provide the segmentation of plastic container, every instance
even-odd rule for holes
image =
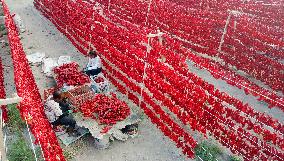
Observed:
[[[75,87],[75,88],[69,91],[68,92],[69,97],[68,98],[69,102],[74,106],[78,107],[83,103],[88,100],[93,99],[95,97],[95,93],[93,92],[89,86],[85,85],[83,86]]]
[[[91,86],[95,86],[95,89],[94,87],[91,89],[95,90],[96,93],[104,93],[109,91],[109,83],[107,79],[106,79],[102,73],[97,74],[99,75],[93,76],[90,77],[91,81]],[[98,82],[96,81],[100,79],[104,80],[100,82]]]

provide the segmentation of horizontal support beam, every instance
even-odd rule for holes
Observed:
[[[12,98],[0,99],[0,106],[3,105],[7,105],[21,102],[22,100],[23,99],[16,94],[14,94]]]

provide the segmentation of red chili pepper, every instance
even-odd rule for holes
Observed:
[[[126,103],[123,102],[116,98],[116,95],[114,94],[110,97],[107,96],[102,94],[98,94],[94,99],[95,100],[89,100],[82,104],[80,107],[81,112],[83,113],[85,117],[89,117],[93,115],[93,113],[97,113],[98,115],[99,123],[102,124],[114,124],[118,121],[124,120],[130,113],[130,110]]]
[[[79,71],[79,66],[77,63],[73,62],[72,63],[66,64],[64,64],[61,66],[54,68],[54,71],[56,75],[56,79],[59,87],[62,87],[65,82],[68,85],[82,85],[90,82],[90,80],[88,76]]]

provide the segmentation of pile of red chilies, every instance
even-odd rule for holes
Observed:
[[[64,84],[65,83],[70,86],[72,85],[76,86],[77,85],[83,85],[90,82],[90,80],[88,76],[79,71],[79,66],[77,63],[73,62],[72,63],[66,64],[64,64],[61,66],[54,68],[54,73],[56,74],[56,78],[55,78],[57,82],[58,86],[58,87],[62,87]]]
[[[118,99],[115,94],[111,94],[111,96],[109,96],[102,94],[97,94],[94,99],[90,100],[88,100],[79,107],[81,112],[82,112],[85,117],[90,117],[96,119],[98,119],[100,124],[107,124],[109,125],[114,124],[118,121],[121,121],[125,119],[129,116],[130,112],[130,108],[128,107],[126,103]]]

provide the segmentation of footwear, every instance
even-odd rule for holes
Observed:
[[[54,126],[54,131],[58,137],[59,134],[60,135],[64,134],[66,131],[62,126],[57,126],[55,128]]]
[[[75,129],[71,127],[67,127],[66,132],[68,133],[72,133],[76,130]]]

